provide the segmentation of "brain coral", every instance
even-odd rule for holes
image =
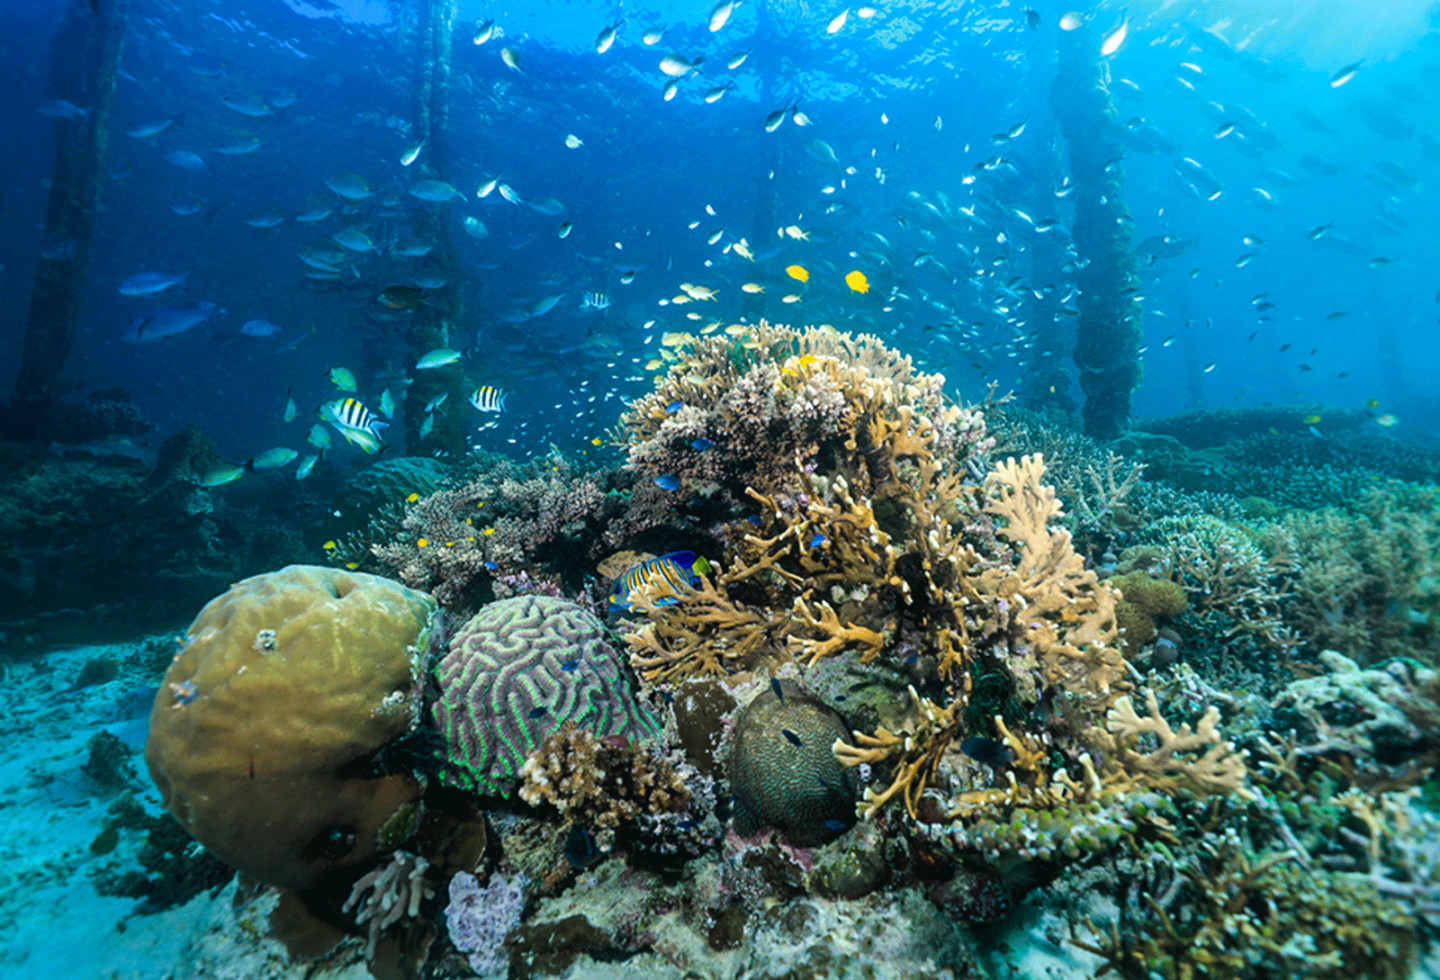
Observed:
[[[837,738],[849,742],[849,734],[843,718],[825,703],[788,682],[782,682],[783,700],[767,689],[740,713],[729,757],[729,773],[735,801],[735,829],[742,836],[750,836],[766,824],[780,830],[792,845],[809,847],[824,843],[855,822],[855,772],[839,763],[831,749]]]
[[[310,566],[293,566],[247,579],[207,604],[192,623],[157,695],[151,717],[145,761],[166,805],[188,832],[222,860],[262,882],[291,889],[312,888],[334,870],[362,862],[377,852],[382,828],[413,813],[422,785],[408,772],[385,773],[376,753],[417,726],[434,601],[425,595],[376,576]]]
[[[442,694],[432,708],[433,719],[446,739],[450,764],[439,774],[443,783],[479,793],[507,795],[513,790],[526,756],[540,746],[546,735],[567,720],[596,735],[642,736],[659,732],[658,725],[637,703],[633,681],[623,657],[611,646],[605,626],[597,617],[575,603],[536,594],[496,601],[482,608],[456,635],[436,669]]]

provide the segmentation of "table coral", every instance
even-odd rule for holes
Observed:
[[[446,784],[481,793],[508,795],[514,788],[526,756],[538,749],[546,734],[568,721],[596,735],[638,737],[658,733],[658,724],[639,703],[625,662],[610,644],[604,624],[578,604],[545,596],[531,595],[496,601],[486,606],[457,632],[435,671],[441,693],[431,710],[434,723],[443,735],[449,752],[439,779]]]
[[[392,771],[381,751],[418,727],[434,602],[429,597],[375,576],[310,566],[294,566],[242,581],[204,607],[186,633],[155,699],[145,760],[166,806],[192,835],[225,862],[262,882],[292,889],[305,889],[376,854],[393,819],[413,813],[423,784],[407,770]]]

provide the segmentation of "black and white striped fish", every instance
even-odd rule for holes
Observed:
[[[611,300],[605,293],[587,292],[584,295],[580,310],[587,310],[602,311],[609,308],[612,304]]]
[[[468,401],[479,411],[499,413],[505,411],[506,393],[502,390],[488,385],[477,388]]]

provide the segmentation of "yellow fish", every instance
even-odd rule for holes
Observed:
[[[1311,414],[1302,419],[1302,424],[1311,425],[1319,423],[1322,421],[1322,417],[1317,414]]]
[[[861,272],[857,270],[851,272],[846,275],[845,280],[850,289],[855,292],[863,294],[868,293],[869,285],[866,276]]]
[[[808,282],[810,273],[803,267],[799,265],[791,265],[786,268],[786,273],[793,278],[803,283]]]
[[[741,324],[731,324],[725,328],[725,332],[729,335],[734,336],[739,336],[748,333],[749,328]]]
[[[1365,404],[1367,409],[1373,410],[1378,407],[1378,399],[1372,398],[1367,400]]]
[[[418,493],[412,493],[406,497],[406,503],[416,503],[420,499]]]
[[[687,318],[691,320],[696,321],[703,319],[702,315],[697,312],[692,311],[687,314]]]
[[[760,294],[764,292],[764,287],[758,283],[748,282],[741,286],[742,291],[748,294]]]
[[[669,347],[678,346],[688,343],[694,339],[691,334],[683,332],[668,332],[663,336],[661,341],[662,345]]]
[[[754,262],[755,259],[744,238],[733,243],[729,246],[736,254],[749,261]]]
[[[600,437],[595,437],[591,439],[591,445],[598,447],[603,445],[603,441]]]
[[[650,359],[645,366],[645,370],[655,370],[663,366],[664,362],[658,359]]]
[[[708,335],[714,333],[721,325],[720,321],[713,321],[705,325],[701,330],[701,334]]]

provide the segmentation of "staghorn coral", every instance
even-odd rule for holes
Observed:
[[[1291,543],[1285,534],[1262,535],[1245,525],[1205,515],[1188,515],[1157,520],[1145,528],[1141,541],[1165,549],[1158,564],[1151,567],[1182,586],[1193,608],[1199,613],[1218,612],[1229,620],[1228,636],[1249,635],[1267,645],[1282,650],[1298,645],[1301,640],[1281,615],[1291,591],[1289,578],[1295,567]],[[1270,552],[1268,557],[1256,540],[1264,540]],[[1121,554],[1122,566],[1130,553]]]
[[[619,653],[611,646],[604,624],[578,604],[545,596],[531,595],[491,602],[456,633],[435,671],[441,694],[431,707],[432,720],[444,737],[449,755],[439,777],[442,783],[478,793],[508,795],[513,790],[527,755],[539,748],[546,734],[568,721],[599,735],[636,737],[658,733],[658,724],[636,700],[633,681]]]
[[[1330,509],[1309,513],[1290,513],[1266,534],[1266,543],[1278,537],[1291,549],[1297,569],[1293,583],[1294,598],[1284,607],[1284,616],[1314,650],[1333,649],[1363,663],[1395,656],[1421,656],[1432,664],[1440,662],[1440,528],[1434,516],[1440,504],[1440,490],[1392,482],[1364,491],[1349,512]]]
[[[528,756],[518,772],[521,782],[518,793],[521,799],[533,806],[551,804],[572,825],[613,829],[621,823],[649,815],[681,812],[688,808],[691,798],[681,775],[664,756],[645,749],[623,736],[597,737],[568,719]]]
[[[1409,976],[1418,949],[1413,940],[1414,917],[1399,903],[1356,876],[1297,866],[1292,852],[1252,853],[1232,827],[1201,843],[1193,857],[1181,863],[1169,889],[1161,896],[1146,893],[1144,902],[1107,931],[1084,919],[1092,939],[1071,936],[1070,942],[1104,958],[1102,973],[1113,969],[1126,978],[1160,975],[1181,980],[1220,976],[1249,980],[1302,977],[1324,980],[1397,980]]]
[[[423,857],[404,851],[395,851],[378,867],[356,881],[341,910],[346,913],[355,912],[355,925],[368,925],[366,961],[374,961],[377,945],[383,933],[404,919],[416,920],[420,915],[422,902],[434,897],[436,890],[424,879],[430,864]]]

